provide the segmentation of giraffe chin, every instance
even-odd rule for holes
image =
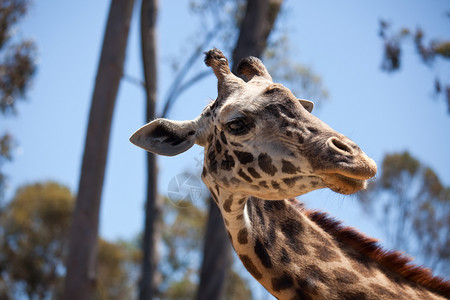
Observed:
[[[324,175],[324,181],[329,188],[335,192],[346,195],[355,193],[362,190],[366,189],[367,185],[367,180],[353,178],[336,173],[333,173]]]

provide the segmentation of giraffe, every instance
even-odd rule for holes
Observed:
[[[278,299],[450,299],[450,282],[438,277],[433,277],[428,269],[412,265],[409,258],[398,252],[389,252],[379,247],[377,240],[365,236],[352,228],[346,227],[323,212],[308,210],[295,197],[316,189],[327,188],[341,194],[351,194],[364,189],[367,181],[376,174],[376,164],[350,139],[335,131],[312,114],[313,103],[307,100],[298,99],[283,85],[275,83],[261,61],[254,57],[245,58],[238,65],[239,78],[230,72],[227,58],[216,48],[205,53],[205,64],[213,69],[218,81],[218,95],[215,101],[208,104],[197,119],[186,121],[173,121],[165,119],[156,119],[137,130],[129,139],[132,143],[146,150],[160,155],[173,156],[188,150],[195,143],[205,148],[202,178],[219,208],[232,246],[248,272]]]

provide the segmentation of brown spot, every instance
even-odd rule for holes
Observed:
[[[281,276],[276,278],[272,278],[272,287],[274,291],[278,291],[290,288],[293,286],[294,282],[291,276],[286,272]]]
[[[262,211],[259,205],[255,205],[255,210],[261,225],[264,227],[265,227],[265,219]]]
[[[227,141],[224,131],[221,131],[220,133],[220,137],[222,141],[225,145],[227,145]]]
[[[224,210],[229,213],[230,211],[231,213],[231,206],[233,201],[233,197],[231,196],[229,197],[227,198],[229,199],[226,199],[223,205]]]
[[[281,253],[280,261],[284,264],[289,264],[291,263],[291,259],[288,253],[285,248],[282,248]]]
[[[266,181],[261,181],[260,183],[259,181],[259,186],[266,188],[269,188]]]
[[[248,169],[247,167],[247,171],[251,174],[250,175],[255,178],[257,179],[262,177],[261,176],[253,167],[249,167]]]
[[[266,234],[266,237],[264,241],[265,245],[268,249],[272,248],[272,246],[276,244],[276,239],[277,237],[275,229],[276,228],[275,221],[273,220],[271,220],[269,225],[269,229]]]
[[[251,185],[250,187],[252,190],[259,191],[260,189],[260,187],[255,185]]]
[[[222,160],[221,164],[221,168],[229,171],[230,170],[234,167],[235,163],[233,157],[228,154],[228,150],[226,150],[224,154],[224,160]]]
[[[238,174],[241,177],[246,181],[250,183],[254,181],[241,169],[239,169]]]
[[[212,141],[214,136],[212,135],[214,134],[209,134],[207,140],[209,145]]]
[[[289,99],[285,99],[287,100],[282,103],[276,104],[270,104],[265,107],[264,110],[268,113],[276,117],[276,118],[280,118],[282,116],[286,116],[290,118],[298,118],[298,116],[295,111],[295,106],[294,102]]]
[[[263,266],[267,268],[272,268],[272,265],[271,258],[265,247],[262,242],[258,239],[255,241],[254,251],[257,256],[260,260]]]
[[[236,147],[241,147],[239,148],[245,147],[241,144],[236,142],[230,142],[230,144]]]
[[[364,292],[360,291],[348,290],[344,290],[346,291],[339,291],[338,293],[339,299],[346,300],[363,300],[368,299],[366,294]]]
[[[303,176],[295,176],[297,177],[287,178],[283,178],[282,180],[287,186],[291,188],[292,187],[293,187],[298,180],[303,179]]]
[[[251,258],[246,255],[239,255],[239,257],[241,260],[246,269],[251,273],[254,278],[258,280],[262,278],[263,277],[262,274],[261,274],[253,263],[251,259]]]
[[[264,91],[263,93],[266,95],[271,95],[275,93],[282,92],[282,91],[277,85],[274,85],[267,87]]]
[[[303,243],[299,238],[303,231],[303,225],[299,221],[289,218],[281,223],[281,230],[285,237],[288,245],[293,251],[299,255],[308,255],[308,252],[305,247]]]
[[[334,251],[328,248],[329,244],[324,244],[322,245],[316,244],[311,245],[316,249],[315,253],[317,257],[318,258],[323,261],[328,262],[339,260],[339,255]]]
[[[282,169],[281,169],[283,173],[292,174],[297,174],[295,173],[299,172],[299,168],[295,166],[290,162],[283,159],[282,162]]]
[[[263,171],[269,175],[273,176],[277,172],[277,168],[273,165],[271,157],[267,154],[265,153],[261,153],[258,157],[258,164],[262,171]]]
[[[246,200],[245,196],[244,198],[239,199],[238,204],[241,205],[246,201]]]
[[[351,261],[352,268],[358,272],[362,275],[366,277],[371,277],[375,275],[375,274],[370,266],[371,262],[367,257],[361,256],[357,258],[356,259]]]
[[[357,282],[358,280],[358,276],[354,273],[348,270],[341,267],[334,270],[333,269],[333,273],[337,281],[341,283],[348,284],[353,284]]]
[[[284,200],[264,200],[264,208],[267,212],[271,212],[275,210],[282,210],[284,207],[285,209]]]
[[[300,289],[296,289],[296,296],[290,299],[293,300],[300,300],[298,299],[305,300],[313,300],[313,299],[309,294],[304,291]]]
[[[240,214],[236,216],[236,220],[242,220],[243,218],[243,214]]]
[[[271,184],[274,189],[280,189],[280,184],[279,183],[275,181],[271,181]]]
[[[328,285],[330,280],[329,279],[325,274],[318,266],[314,265],[309,265],[305,266],[305,274],[308,274],[308,276],[318,281],[326,284],[327,285]],[[311,288],[311,286],[308,287]]]
[[[346,300],[364,300],[368,299],[366,293],[356,290],[344,290],[338,292],[339,298],[339,299]]]
[[[222,149],[222,146],[219,140],[217,139],[215,144],[215,148],[218,153],[221,153]]]
[[[223,185],[226,187],[229,187],[229,183],[227,178],[225,177],[224,176],[221,180]]]
[[[248,242],[248,233],[247,228],[243,228],[238,232],[237,239],[240,244],[247,244]]]
[[[216,153],[213,148],[214,147],[210,147],[208,153],[208,157],[209,163],[208,165],[210,174],[211,173],[216,173],[217,171],[218,161],[217,163],[216,157]]]
[[[309,126],[308,128],[307,126],[308,131],[309,131],[313,134],[315,134],[319,132],[319,130],[317,128]]]
[[[236,156],[241,164],[246,164],[254,161],[254,157],[251,153],[247,152],[239,151],[236,150],[232,152],[236,155]]]
[[[231,179],[230,177],[230,182],[231,184],[236,185],[240,183],[240,180],[234,177],[232,177]]]
[[[297,220],[290,218],[286,218],[281,224],[281,229],[283,233],[286,237],[296,237],[300,235],[303,231],[303,224],[301,223]]]

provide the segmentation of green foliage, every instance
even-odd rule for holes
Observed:
[[[194,206],[191,201],[182,201],[175,204],[169,199],[165,197],[163,209],[164,214],[163,218],[164,222],[162,229],[163,240],[161,258],[159,264],[159,271],[161,275],[161,280],[158,285],[157,299],[177,300],[192,299],[196,297],[200,266],[202,261],[203,242],[207,215],[207,206],[205,201],[196,201]],[[226,280],[225,293],[225,299],[241,300],[247,300],[252,299],[251,291],[248,287],[248,282],[243,278],[230,266],[230,271]]]
[[[6,133],[2,136],[0,136],[0,205],[3,199],[6,182],[6,176],[1,170],[2,167],[4,163],[12,160],[12,150],[14,147],[14,140],[11,134],[7,133]]]
[[[382,165],[381,175],[369,185],[368,190],[360,194],[361,203],[367,212],[376,219],[385,231],[392,247],[403,250],[416,257],[419,262],[439,272],[444,272],[450,268],[450,188],[443,185],[436,173],[430,168],[425,166],[407,152],[386,155]]]
[[[67,239],[70,227],[74,202],[74,197],[67,188],[53,182],[48,182],[25,186],[19,189],[12,201],[0,210],[0,299],[12,299],[25,294],[31,299],[39,299],[60,296],[65,271],[64,260],[67,250]],[[196,294],[203,247],[203,242],[206,220],[206,202],[196,202],[194,206],[190,201],[174,203],[165,198],[163,210],[164,214],[162,254],[160,264],[160,277],[158,299],[194,299]],[[134,299],[136,282],[139,272],[138,266],[142,256],[136,242],[126,242],[112,243],[99,239],[98,274],[95,299]],[[251,293],[246,280],[240,277],[233,268],[228,274],[225,299],[251,299]]]
[[[420,163],[407,152],[396,154],[386,155],[383,161],[382,168],[383,171],[381,179],[382,184],[383,188],[388,189],[393,188],[398,178],[401,178],[402,174],[405,173],[410,176],[414,176],[419,169]]]
[[[27,295],[29,299],[42,299],[50,297],[57,298],[60,294],[65,271],[64,264],[64,259],[67,252],[67,239],[70,228],[74,203],[74,198],[69,189],[54,182],[48,182],[24,186],[19,189],[13,199],[1,210],[0,219],[0,299],[14,299],[20,296]],[[100,239],[99,243],[98,264],[99,262],[96,299],[131,299],[133,294],[136,264],[140,255],[139,250],[130,243],[123,242],[117,243],[111,243]]]
[[[36,184],[20,188],[13,199],[4,210],[1,216],[0,271],[2,282],[1,292],[13,298],[18,293],[26,293],[30,299],[35,298],[43,298],[51,294],[61,282],[62,278],[61,269],[63,265],[63,259],[66,249],[66,237],[69,229],[74,199],[68,189],[55,183]]]
[[[165,197],[162,210],[164,223],[162,227],[162,253],[159,265],[159,271],[161,275],[161,281],[158,285],[158,298],[163,299],[191,299],[195,297],[198,274],[198,270],[201,260],[202,242],[204,234],[204,227],[206,223],[206,214],[204,210],[200,209],[201,205],[195,207],[190,201],[182,201],[175,203]]]
[[[449,57],[450,59],[450,41],[445,41],[443,42],[438,42],[433,45],[433,52],[437,54],[435,55],[439,55],[448,59]]]
[[[16,113],[16,109],[15,105],[17,100],[24,97],[36,69],[35,59],[36,55],[36,49],[34,43],[28,40],[18,41],[14,40],[12,33],[15,25],[25,14],[30,3],[30,0],[2,0],[0,3],[0,114]],[[2,200],[6,179],[6,175],[2,172],[2,167],[5,162],[12,159],[14,140],[10,134],[4,133],[0,138],[1,145],[0,158],[0,200]]]
[[[30,3],[30,0],[5,0],[0,3],[0,111],[3,113],[14,112],[14,106],[17,99],[23,97],[36,68],[35,61],[36,50],[33,41],[12,41],[12,37],[11,32],[15,25],[25,14]]]
[[[133,276],[133,274],[137,274],[137,267],[140,260],[140,251],[137,247],[130,243],[125,242],[117,243],[113,243],[100,239],[98,249],[98,277],[95,298],[99,300],[110,300],[135,299],[134,290],[137,275]]]

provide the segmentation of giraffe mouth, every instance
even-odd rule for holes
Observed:
[[[367,180],[358,178],[352,177],[338,173],[329,173],[324,176],[324,181],[329,188],[334,191],[338,193],[347,195],[355,193],[361,190],[364,190],[367,186]]]

